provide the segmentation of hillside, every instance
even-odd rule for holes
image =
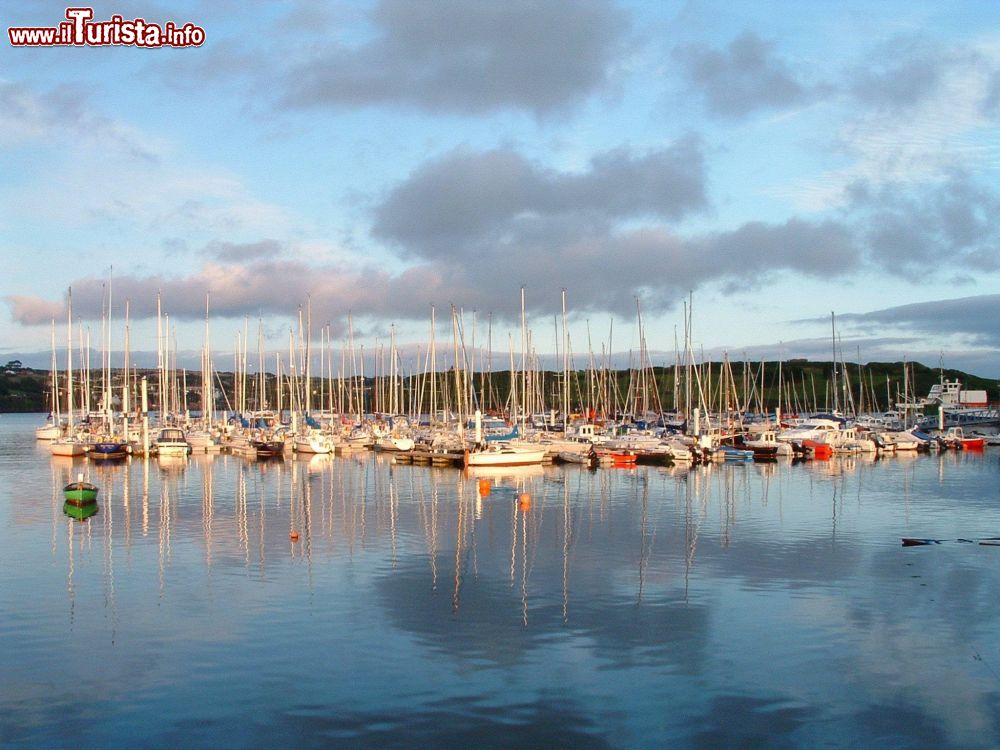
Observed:
[[[783,395],[781,402],[787,410],[816,406],[826,409],[832,401],[832,366],[830,362],[791,360],[780,363],[780,373]],[[847,365],[847,381],[851,397],[861,410],[885,410],[904,393],[902,362],[884,363],[873,362],[862,366]],[[47,412],[51,409],[49,371],[22,367],[19,362],[10,362],[0,370],[0,412]],[[731,363],[732,381],[742,401],[744,391],[752,392],[751,407],[773,408],[778,402],[779,362]],[[906,363],[910,378],[909,393],[925,396],[932,385],[944,379],[961,381],[966,389],[986,391],[990,403],[1000,402],[999,382],[952,369],[939,370],[916,363]],[[658,399],[663,409],[673,408],[675,400],[674,367],[656,367],[645,378],[646,403],[653,409]],[[480,373],[474,379],[476,392],[492,394],[485,408],[501,406],[507,401],[510,377],[508,371],[494,373],[484,389]],[[561,373],[543,372],[537,378],[551,403],[559,404]],[[640,380],[626,369],[613,373],[620,404]],[[576,404],[585,404],[588,387],[587,373],[580,371],[571,374],[572,401]],[[710,386],[716,400],[720,391],[721,363],[713,363],[702,371],[702,387],[707,390]],[[188,405],[195,410],[200,404],[200,379],[197,373],[187,372]],[[218,382],[227,393],[232,393],[233,373],[218,373]],[[151,403],[156,403],[156,371],[139,371],[149,377]],[[403,388],[410,392],[418,391],[414,378],[405,378]],[[838,368],[838,390],[842,399],[845,392],[842,368]],[[439,379],[443,395],[451,386],[445,372]],[[683,367],[676,391],[679,402],[684,391]],[[268,390],[273,389],[273,377],[269,377]],[[314,392],[319,393],[319,384],[314,381]],[[372,391],[370,377],[365,388]]]

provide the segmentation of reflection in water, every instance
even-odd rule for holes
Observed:
[[[634,560],[633,599],[640,606],[646,599],[652,571],[662,584],[666,562],[677,559],[684,600],[688,602],[706,525],[718,550],[731,548],[757,535],[756,521],[742,531],[746,518],[772,517],[779,526],[796,521],[787,515],[785,495],[794,476],[797,499],[807,487],[809,503],[827,502],[826,536],[832,545],[841,541],[841,518],[863,511],[868,475],[879,467],[848,457],[813,466],[708,464],[677,471],[642,467],[625,472],[533,467],[462,472],[394,464],[379,457],[368,461],[363,454],[344,459],[321,455],[286,462],[252,463],[229,457],[200,456],[168,463],[140,459],[96,467],[51,461],[51,553],[57,551],[59,488],[82,467],[101,488],[101,531],[106,600],[113,607],[116,545],[131,559],[134,545],[154,531],[161,596],[169,586],[178,523],[186,546],[196,538],[203,566],[209,573],[219,562],[232,563],[234,551],[244,568],[264,578],[271,554],[302,561],[311,586],[317,552],[335,558],[384,553],[390,571],[419,550],[412,543],[419,538],[428,566],[428,588],[437,590],[441,555],[450,549],[452,611],[460,612],[465,584],[481,579],[483,552],[491,561],[501,537],[505,537],[507,586],[515,592],[521,625],[529,625],[534,571],[557,548],[560,619],[572,623],[571,595],[575,561],[590,557],[573,553],[603,532],[612,560]],[[897,464],[901,518],[910,518],[917,463]],[[218,523],[220,485],[224,514],[231,501],[231,522]],[[141,486],[141,515],[133,515],[134,484]],[[75,533],[89,538],[92,528],[84,523]],[[672,533],[660,540],[657,529],[664,524]],[[943,466],[954,459],[944,455],[939,463]],[[196,521],[198,537],[189,536]],[[526,494],[531,504],[518,502]]]
[[[531,745],[617,746],[777,745],[808,747],[834,738],[847,744],[900,746],[995,747],[1000,683],[984,665],[1000,640],[994,593],[1000,576],[989,548],[958,544],[913,552],[898,548],[900,535],[959,537],[1000,533],[994,456],[946,456],[869,462],[852,457],[813,463],[644,467],[622,471],[553,467],[473,472],[395,464],[387,457],[358,454],[255,463],[228,456],[196,456],[175,464],[141,458],[99,468],[84,462],[40,464],[37,497],[51,500],[20,533],[41,529],[41,551],[60,565],[32,565],[29,548],[20,586],[45,590],[56,567],[58,619],[41,610],[31,622],[48,656],[0,654],[4,674],[22,674],[31,662],[53,684],[57,673],[81,684],[100,662],[106,687],[101,722],[150,746],[175,744],[261,745],[292,729],[292,718],[343,744],[488,745],[490,732]],[[101,487],[102,513],[87,523],[71,522],[60,514],[60,487],[80,470]],[[0,696],[0,720],[41,746],[57,745],[58,719],[16,720],[13,698]],[[88,634],[88,655],[61,646],[65,631]],[[106,739],[95,724],[76,728],[91,747]],[[883,704],[904,719],[878,718]],[[2,529],[4,549],[17,539]]]

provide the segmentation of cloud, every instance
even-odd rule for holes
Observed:
[[[156,139],[146,136],[122,121],[99,115],[86,107],[84,96],[85,87],[64,84],[44,92],[37,92],[18,82],[0,79],[0,145],[24,146],[28,144],[40,144],[61,149],[63,153],[94,149],[132,159],[153,163],[160,162],[163,145]]]
[[[987,294],[960,298],[921,302],[888,308],[865,313],[855,313],[838,315],[836,320],[859,329],[884,331],[886,326],[902,328],[915,333],[957,336],[956,345],[969,344],[986,347],[1000,348],[1000,328],[996,325],[1000,317],[1000,294]]]
[[[30,168],[13,172],[13,177],[0,186],[0,218],[8,214],[20,220],[37,218],[49,225],[112,225],[119,231],[129,225],[144,232],[166,228],[173,232],[234,233],[247,228],[280,230],[289,224],[285,210],[253,197],[238,177],[215,169],[193,166],[175,155],[171,144],[147,134],[124,120],[102,116],[88,107],[81,92],[84,87],[66,86],[39,93],[17,83],[0,81],[0,146],[14,147]]]
[[[264,315],[292,316],[311,299],[314,314],[317,320],[340,319],[353,309],[375,317],[425,317],[431,303],[464,291],[454,288],[432,267],[408,269],[393,275],[370,266],[318,265],[292,260],[258,258],[242,264],[209,262],[197,271],[181,276],[149,275],[120,275],[111,280],[115,307],[130,299],[130,315],[133,320],[155,318],[159,294],[163,312],[178,320],[200,320],[205,314],[206,293],[210,295],[209,314],[214,317],[236,317]],[[107,280],[85,276],[72,282],[74,317],[99,321],[103,312]],[[57,320],[66,316],[65,304],[57,305],[42,299],[27,297],[9,297],[8,301],[14,322],[29,325],[48,323],[55,311]],[[269,240],[254,245],[268,247]]]
[[[862,180],[874,187],[890,185],[898,191],[920,184],[927,185],[948,180],[954,172],[972,173],[1000,165],[1000,152],[994,136],[1000,65],[997,50],[986,43],[947,47],[920,39],[897,39],[873,51],[865,63],[845,72],[838,86],[846,116],[831,142],[829,150],[847,165],[804,180],[797,180],[782,193],[807,210],[822,210],[842,206],[851,197],[850,186]]]
[[[704,161],[698,140],[689,136],[664,149],[637,154],[621,148],[595,156],[584,173],[556,172],[531,163],[513,150],[474,152],[460,150],[420,167],[393,189],[376,209],[373,230],[375,237],[395,243],[408,253],[428,257],[487,255],[514,239],[543,241],[554,236],[604,226],[614,221],[648,216],[673,220],[705,208]]]
[[[256,242],[246,243],[225,242],[213,240],[204,248],[207,254],[219,261],[236,263],[250,261],[254,261],[267,258],[279,258],[285,253],[281,242],[271,239],[267,239]]]
[[[959,62],[938,45],[919,38],[898,38],[874,49],[862,65],[849,72],[847,84],[849,93],[861,103],[883,109],[899,110],[911,107],[939,92],[947,68]]]
[[[582,0],[570,4],[513,0],[497,3],[444,0],[412,3],[407,0],[382,0],[371,13],[372,38],[352,46],[342,43],[295,66],[288,74],[283,104],[290,107],[333,106],[353,107],[380,104],[402,104],[427,110],[473,114],[501,110],[526,110],[542,116],[571,106],[606,84],[614,62],[623,51],[627,28],[626,17],[605,0]]]
[[[526,286],[529,311],[550,313],[558,304],[562,289],[568,289],[574,312],[595,311],[631,315],[639,296],[649,310],[669,310],[695,286],[721,280],[742,288],[752,276],[755,284],[764,284],[771,274],[789,271],[824,276],[851,268],[855,253],[850,236],[833,224],[793,220],[780,225],[749,224],[732,231],[686,239],[660,227],[618,230],[610,227],[597,234],[571,221],[557,221],[539,230],[537,236],[518,227],[512,240],[496,233],[481,241],[483,253],[477,257],[464,257],[459,249],[449,256],[440,252],[393,273],[370,264],[309,262],[293,257],[274,240],[247,243],[215,242],[207,247],[208,260],[200,270],[179,276],[125,274],[113,278],[114,301],[120,305],[128,297],[133,320],[155,316],[157,294],[161,295],[164,312],[179,320],[199,320],[205,314],[205,293],[210,293],[210,315],[217,318],[265,315],[292,316],[310,298],[316,320],[342,320],[350,310],[376,320],[425,320],[431,304],[492,312],[512,322],[519,312],[519,287]],[[107,280],[86,277],[72,281],[75,316],[100,320]],[[14,322],[34,326],[66,315],[45,300],[23,297],[9,301]]]
[[[34,325],[47,324],[54,320],[63,320],[66,316],[65,306],[60,304],[38,298],[21,295],[7,295],[5,300],[10,308],[13,321],[28,325]]]
[[[709,112],[720,117],[738,118],[759,110],[785,108],[805,101],[813,95],[810,89],[793,75],[788,64],[774,54],[774,45],[747,31],[738,36],[722,51],[696,44],[676,47],[672,55],[681,66],[692,88],[703,95]]]
[[[1000,70],[996,70],[991,76],[982,100],[981,111],[984,117],[995,119],[1000,115]]]
[[[1000,225],[996,218],[1000,209],[1000,199],[993,191],[964,174],[953,174],[947,181],[918,190],[907,190],[901,185],[872,186],[864,182],[854,183],[849,190],[851,201],[848,214],[857,225],[873,261],[889,272],[915,280],[925,278],[929,270],[954,274],[965,271],[989,272],[1000,269]]]
[[[680,235],[670,224],[707,208],[700,141],[690,136],[660,150],[637,154],[621,148],[595,156],[582,173],[557,172],[532,163],[510,149],[481,152],[457,151],[422,166],[389,192],[374,213],[373,236],[393,244],[407,258],[432,265],[457,289],[474,291],[474,297],[462,301],[493,312],[514,313],[519,286],[530,288],[529,306],[550,310],[564,288],[570,290],[574,309],[630,314],[638,296],[652,309],[668,310],[693,287],[722,279],[734,289],[761,284],[784,270],[825,277],[849,273],[861,257],[849,227],[832,221],[814,222],[794,219],[778,224],[751,222],[732,230],[691,237]]]

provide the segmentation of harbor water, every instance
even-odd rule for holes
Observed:
[[[0,424],[0,746],[7,748],[357,748],[660,748],[755,747],[1000,748],[1000,547],[977,543],[1000,534],[1000,449],[870,459],[590,469],[569,465],[479,472],[396,464],[384,453],[253,461],[228,455],[126,460],[105,465],[52,457],[33,432],[41,416],[4,414]],[[62,487],[80,474],[99,487],[97,514],[82,522],[64,515]],[[902,537],[936,538],[942,543],[903,548]]]

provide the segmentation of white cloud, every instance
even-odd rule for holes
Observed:
[[[238,175],[217,166],[192,163],[183,157],[175,144],[149,134],[125,120],[103,116],[89,108],[74,88],[58,89],[40,93],[12,82],[0,82],[0,146],[27,167],[9,172],[0,193],[0,217],[10,214],[4,223],[12,224],[28,219],[74,227],[110,225],[121,231],[130,228],[144,233],[150,229],[174,233],[247,233],[280,232],[291,224],[286,210],[255,197]]]
[[[819,211],[842,206],[848,198],[845,188],[856,182],[909,184],[942,181],[956,169],[975,171],[1000,164],[1000,146],[995,137],[995,124],[983,105],[990,94],[991,83],[1000,63],[1000,56],[990,44],[983,45],[945,52],[930,60],[921,58],[923,84],[903,97],[897,92],[905,65],[879,78],[866,77],[864,92],[845,97],[844,105],[861,113],[848,118],[836,133],[834,151],[842,154],[849,163],[843,167],[792,183],[776,191],[802,210]]]

